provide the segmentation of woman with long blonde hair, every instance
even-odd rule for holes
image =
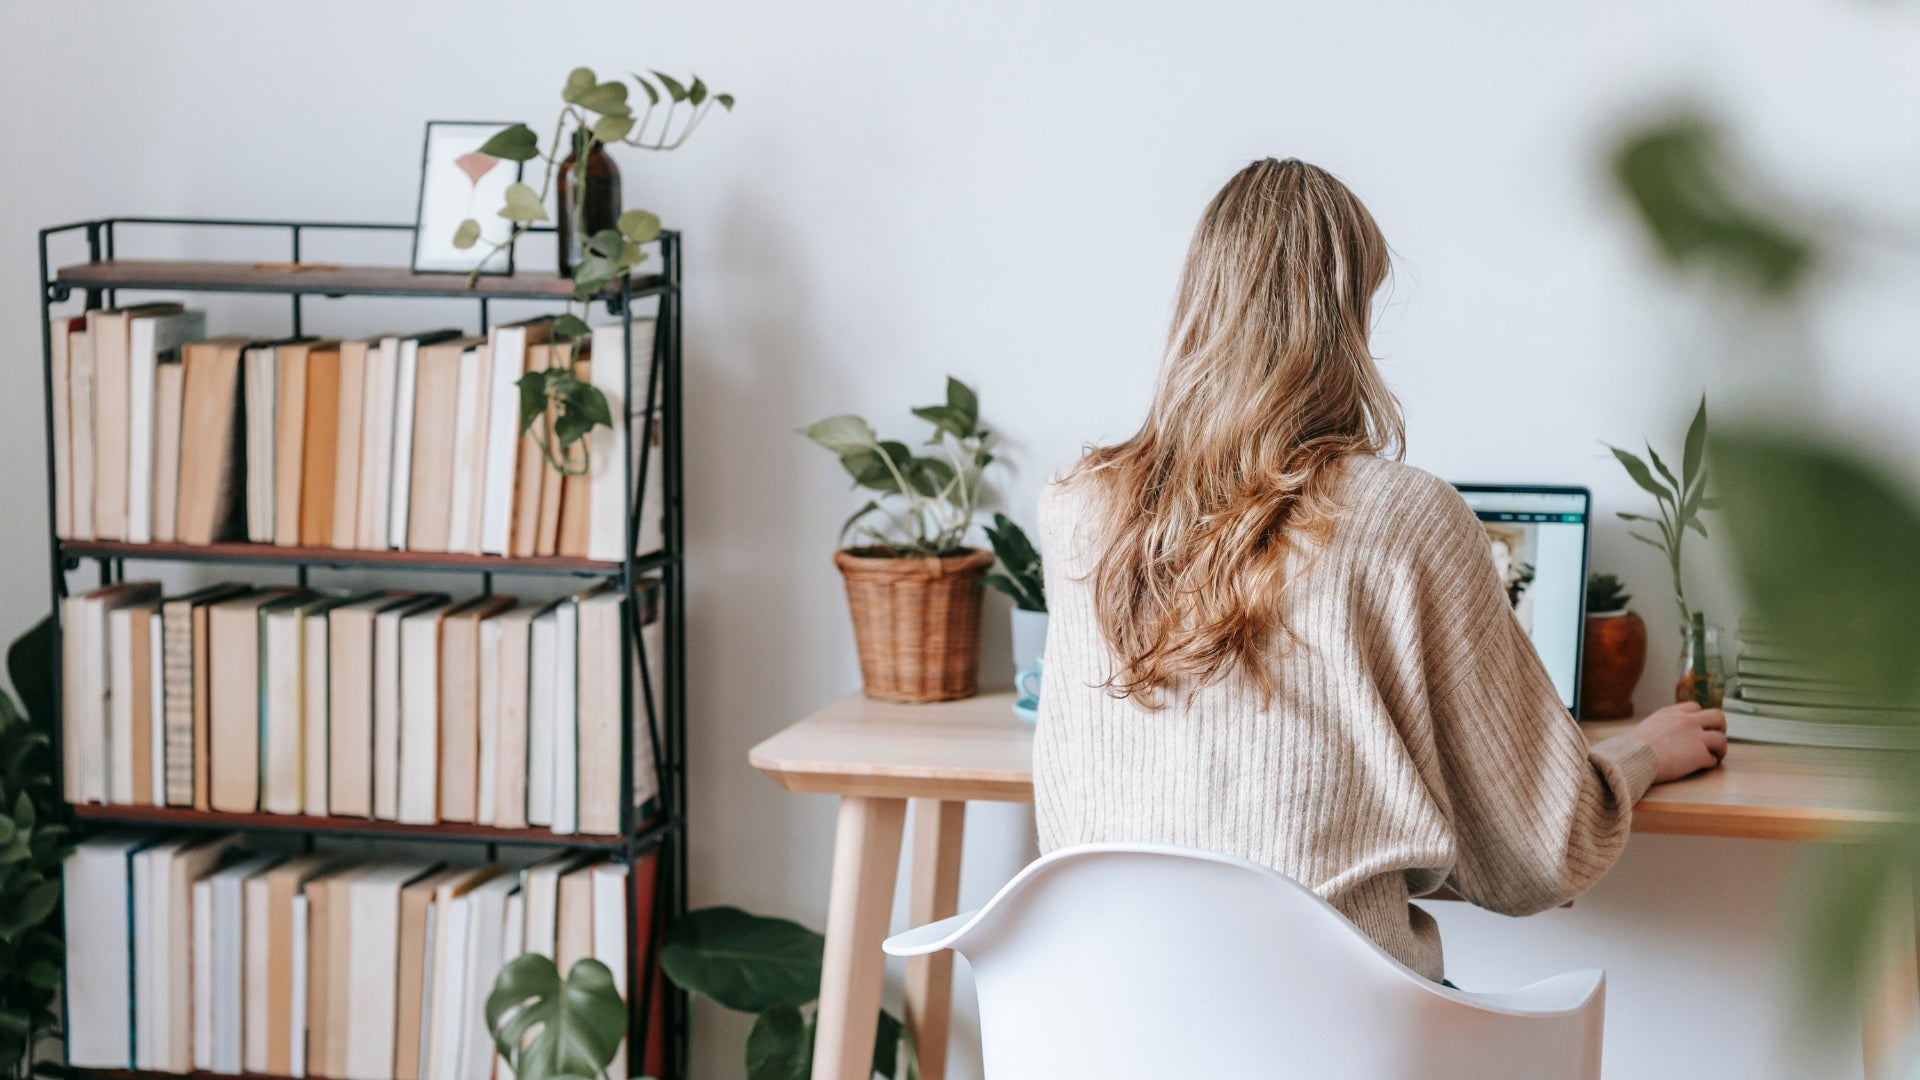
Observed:
[[[1034,764],[1041,849],[1096,842],[1172,843],[1243,856],[1311,886],[1399,960],[1436,981],[1445,975],[1436,924],[1410,900],[1447,885],[1480,906],[1518,915],[1555,907],[1593,884],[1624,848],[1632,806],[1651,785],[1715,765],[1727,749],[1722,713],[1682,704],[1655,712],[1627,735],[1589,746],[1514,617],[1477,519],[1450,485],[1400,462],[1404,422],[1368,345],[1373,298],[1389,273],[1389,250],[1367,209],[1335,176],[1298,160],[1261,160],[1234,176],[1207,207],[1190,246],[1161,371],[1143,427],[1125,442],[1093,449],[1042,493],[1039,527],[1051,616]]]

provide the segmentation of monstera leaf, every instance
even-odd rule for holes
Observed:
[[[596,1077],[611,1062],[627,1032],[627,1014],[611,973],[603,963],[589,958],[578,961],[563,981],[552,959],[527,953],[505,964],[486,1003],[486,1019],[500,1053],[512,1064],[517,1080],[557,1080],[564,1077]]]

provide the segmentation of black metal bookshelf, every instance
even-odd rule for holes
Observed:
[[[623,560],[497,556],[219,543],[208,545],[69,540],[54,536],[55,487],[51,324],[56,307],[80,299],[82,311],[118,305],[120,292],[275,294],[290,298],[290,333],[301,335],[308,302],[347,297],[397,297],[464,301],[477,306],[477,330],[487,333],[493,301],[564,302],[572,283],[552,272],[480,277],[470,288],[464,274],[416,274],[404,267],[302,264],[303,241],[317,234],[411,234],[412,225],[241,219],[118,217],[74,222],[39,231],[50,581],[56,632],[70,573],[92,560],[102,584],[124,580],[127,562],[196,563],[293,568],[304,587],[311,569],[478,575],[482,594],[492,594],[494,575],[575,577],[615,582],[627,597],[626,645],[636,659],[621,689],[624,715],[620,834],[600,836],[448,823],[427,826],[327,816],[224,813],[175,807],[69,804],[72,822],[82,833],[110,827],[279,833],[315,838],[387,839],[484,846],[489,859],[499,846],[532,845],[600,852],[629,865],[658,854],[653,903],[643,904],[639,874],[629,873],[630,911],[652,910],[649,927],[629,926],[627,968],[630,1057],[637,1068],[648,1054],[657,962],[667,926],[687,911],[685,759],[685,599],[681,392],[681,237],[674,230],[660,234],[660,272],[610,283],[592,300],[623,320],[624,408],[644,419],[659,415],[663,542],[659,551],[636,556],[644,493],[636,478],[646,475],[654,449],[644,430],[627,433],[641,440],[639,458],[623,454],[624,488],[629,495]],[[115,257],[116,240],[152,226],[190,230],[247,230],[283,234],[286,248],[264,253],[262,262],[131,259]],[[687,1076],[690,1028],[687,997],[666,985],[666,1076]],[[639,589],[644,578],[657,580],[664,643],[658,672],[651,670],[641,639]],[[657,812],[642,814],[634,807],[633,738],[650,739],[657,771]],[[639,400],[629,312],[644,298],[654,298],[656,327]],[[69,1068],[68,1073],[100,1080],[173,1074]],[[85,258],[56,268],[49,249],[65,247]],[[56,648],[55,709],[62,684]],[[55,724],[55,758],[65,754]]]

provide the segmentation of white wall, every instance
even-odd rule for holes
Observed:
[[[46,606],[33,230],[56,221],[118,213],[410,220],[425,119],[524,117],[545,126],[569,67],[697,69],[741,101],[675,156],[622,156],[628,205],[650,206],[687,233],[694,897],[823,922],[832,806],[779,792],[744,764],[750,745],[857,683],[843,600],[827,555],[850,498],[834,463],[790,433],[798,424],[851,409],[896,432],[950,371],[974,383],[1005,442],[1004,502],[1025,519],[1045,471],[1086,442],[1124,435],[1140,415],[1188,229],[1213,188],[1249,157],[1294,154],[1333,168],[1372,206],[1400,260],[1376,346],[1410,416],[1411,460],[1447,477],[1590,484],[1605,515],[1642,502],[1596,441],[1676,440],[1701,389],[1723,402],[1763,385],[1799,409],[1827,405],[1900,454],[1914,456],[1915,204],[1918,30],[1911,5],[1812,0],[1548,5],[1529,3],[1018,2],[382,3],[104,2],[5,5],[0,28],[0,328],[12,359],[1,409],[0,634],[23,628]],[[1786,846],[1642,839],[1589,901],[1528,923],[1443,912],[1454,971],[1471,986],[1587,963],[1612,971],[1611,1076],[1839,1076],[1859,1067],[1844,1047],[1809,1073],[1790,1063],[1792,974],[1780,934],[1803,854]],[[1862,241],[1804,321],[1817,361],[1783,347],[1798,331],[1769,324],[1738,340],[1703,320],[1689,295],[1656,270],[1601,180],[1599,144],[1634,111],[1679,94],[1726,108],[1751,152],[1793,190],[1904,239]],[[1644,706],[1661,699],[1674,647],[1656,558],[1602,521],[1593,562],[1626,577],[1655,632]],[[1031,820],[1017,807],[977,807],[971,816],[966,898],[977,901],[1025,859]],[[701,1076],[735,1076],[743,1023],[707,1010],[700,1015]],[[229,329],[269,329],[278,308],[235,306]],[[1008,677],[998,606],[987,641],[991,677]],[[384,308],[380,325],[426,325],[430,312]],[[1724,591],[1703,576],[1698,589],[1728,615]]]

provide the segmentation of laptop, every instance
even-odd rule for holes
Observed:
[[[1576,710],[1582,655],[1591,498],[1588,488],[1520,485],[1458,484],[1454,485],[1485,528],[1494,562],[1517,618],[1529,636],[1566,708]]]

